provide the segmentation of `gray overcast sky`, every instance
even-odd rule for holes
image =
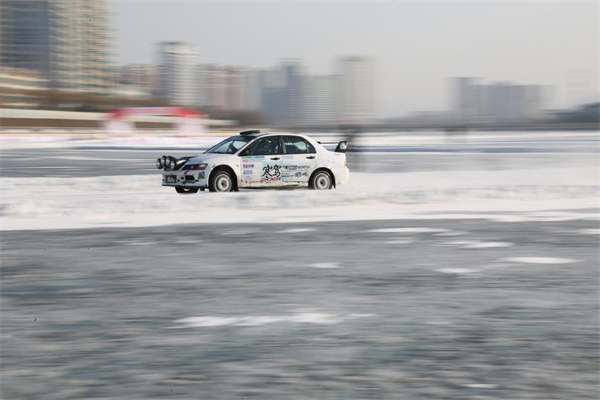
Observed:
[[[564,107],[577,98],[597,99],[598,93],[599,55],[599,2],[514,2],[400,2],[274,2],[118,1],[116,8],[120,64],[156,63],[155,44],[160,41],[185,41],[197,45],[202,63],[211,63],[265,67],[274,66],[281,58],[298,58],[303,60],[309,73],[333,73],[334,59],[340,55],[364,55],[373,57],[377,66],[378,96],[381,116],[396,116],[419,110],[442,110],[448,107],[447,77],[458,76],[481,77],[488,81],[506,80],[529,84],[553,85],[551,107]],[[583,83],[588,87],[569,85],[568,82]],[[587,71],[575,75],[569,71]]]

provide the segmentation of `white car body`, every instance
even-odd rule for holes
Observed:
[[[307,136],[294,134],[260,133],[256,131],[250,131],[255,133],[238,137],[249,141],[232,154],[224,154],[210,153],[217,145],[203,153],[189,158],[184,162],[181,158],[179,168],[163,169],[163,186],[169,186],[177,188],[204,189],[210,186],[212,174],[216,171],[226,170],[235,177],[234,189],[247,188],[308,187],[312,176],[318,171],[327,171],[332,178],[330,187],[336,187],[349,181],[349,171],[346,164],[345,146],[343,152],[333,152],[329,151],[316,141]],[[257,150],[265,142],[255,143],[265,138],[271,138],[271,143],[275,140],[279,140],[279,154],[261,155],[244,155],[253,149]],[[290,147],[290,144],[298,143],[303,146],[299,138],[303,139],[313,147],[306,145],[306,153],[286,154],[286,148],[297,152],[297,147]],[[194,166],[202,166],[203,170],[189,170]],[[243,140],[232,137],[225,140]]]

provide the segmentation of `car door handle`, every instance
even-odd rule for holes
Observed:
[[[313,156],[309,156],[305,158],[309,159],[314,159],[317,157]]]
[[[273,157],[273,158],[270,159],[272,160],[278,160],[281,158],[277,157]]]

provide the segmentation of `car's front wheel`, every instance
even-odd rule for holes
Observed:
[[[319,171],[312,176],[309,184],[309,188],[316,190],[326,190],[331,189],[332,185],[332,181],[331,176],[328,172],[324,171]]]
[[[230,192],[235,191],[233,180],[230,174],[226,171],[222,170],[223,171],[218,171],[212,175],[210,180],[209,187],[210,192]]]
[[[177,193],[182,194],[190,194],[197,193],[199,189],[197,188],[190,188],[176,187],[175,189]]]

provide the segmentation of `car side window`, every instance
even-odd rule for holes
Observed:
[[[280,154],[280,144],[278,136],[272,136],[268,137],[259,139],[242,152],[241,156],[268,155],[275,155]]]
[[[299,154],[316,153],[314,146],[304,139],[300,137],[290,136],[284,136],[283,139],[286,154]]]

